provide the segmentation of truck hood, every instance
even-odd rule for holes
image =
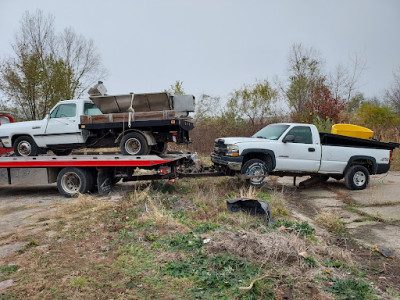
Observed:
[[[270,140],[261,138],[243,137],[229,137],[227,138],[219,138],[215,140],[218,141],[223,141],[225,145],[226,144],[236,144],[247,143],[251,142],[254,143],[261,142],[259,143],[271,142],[275,142],[274,140]]]
[[[2,124],[0,127],[0,135],[5,136],[9,136],[7,135],[11,132],[10,131],[14,132],[20,129],[24,129],[28,128],[31,129],[34,127],[39,127],[43,126],[43,120],[35,120],[37,121],[32,121],[18,122],[14,123]]]

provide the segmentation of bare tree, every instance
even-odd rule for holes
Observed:
[[[203,120],[209,118],[215,118],[220,115],[221,115],[222,111],[221,110],[221,98],[217,96],[213,96],[206,94],[202,94],[196,102],[196,109],[195,118],[199,120]]]
[[[389,104],[393,106],[399,116],[400,114],[400,66],[398,66],[397,70],[393,72],[394,80],[394,82],[391,87],[387,90],[386,89],[385,96],[386,100]]]
[[[94,83],[104,78],[105,74],[99,55],[96,50],[93,41],[77,35],[72,29],[66,29],[62,34],[56,35],[54,27],[54,17],[50,15],[46,16],[40,10],[33,14],[26,12],[23,16],[20,23],[20,29],[15,37],[15,41],[12,45],[13,55],[5,59],[0,66],[0,88],[20,114],[22,119],[33,119],[42,118],[56,102],[62,99],[79,97],[88,88]]]
[[[362,73],[365,69],[366,65],[366,60],[356,54],[351,60],[351,65],[347,66],[340,64],[336,67],[335,71],[329,75],[329,80],[328,84],[335,98],[339,98],[343,100],[348,103],[357,95],[358,85],[359,80]]]
[[[95,45],[91,39],[87,40],[81,35],[76,34],[72,28],[66,28],[62,34],[58,38],[59,56],[64,59],[68,67],[72,70],[73,76],[72,81],[70,84],[71,91],[74,96],[78,98],[96,82],[100,79],[105,78],[107,74],[106,70],[102,67],[100,55],[97,52]]]

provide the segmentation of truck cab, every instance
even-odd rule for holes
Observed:
[[[3,125],[0,129],[0,134],[3,145],[8,148],[14,148],[15,155],[22,156],[32,156],[36,155],[40,152],[40,148],[49,149],[54,149],[57,155],[65,155],[70,153],[70,149],[64,149],[62,145],[68,145],[68,148],[72,145],[84,144],[89,136],[89,132],[79,128],[80,116],[85,114],[94,115],[101,114],[101,111],[89,100],[66,100],[58,102],[46,117],[42,120],[15,123]]]

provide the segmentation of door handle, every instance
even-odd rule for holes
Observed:
[[[311,152],[315,152],[315,148],[308,148],[308,151]]]

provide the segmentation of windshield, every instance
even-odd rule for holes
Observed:
[[[98,107],[95,104],[91,103],[85,103],[84,106],[84,115],[101,115],[102,113]]]
[[[269,125],[265,127],[253,135],[252,137],[269,139],[272,140],[277,140],[289,126],[290,125],[280,124],[275,124],[273,125]]]

